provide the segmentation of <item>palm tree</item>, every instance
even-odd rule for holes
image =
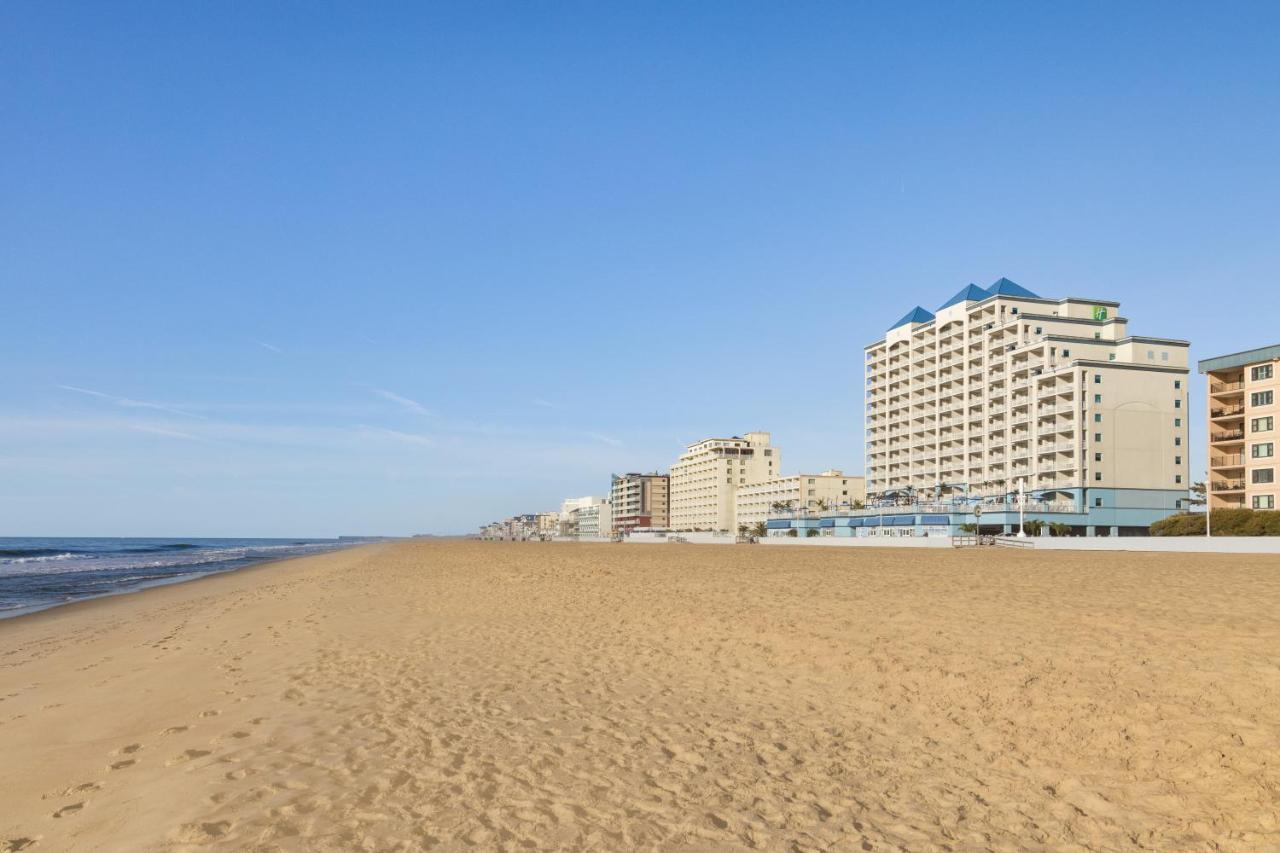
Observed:
[[[741,537],[747,537],[749,529],[747,524],[743,523],[740,523],[737,528],[738,535]]]
[[[852,503],[852,508],[856,510],[863,509],[865,508],[865,504],[863,500],[855,499]]]
[[[819,498],[816,502],[819,511],[825,511],[829,508],[828,501],[824,498]]]
[[[761,538],[767,535],[767,524],[763,521],[757,521],[752,530],[752,534],[757,538]]]

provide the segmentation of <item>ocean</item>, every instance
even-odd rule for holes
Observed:
[[[181,581],[272,560],[314,554],[358,544],[363,540],[337,539],[79,538],[0,538],[0,619],[80,600],[131,591],[157,585]]]

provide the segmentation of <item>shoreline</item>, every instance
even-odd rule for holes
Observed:
[[[196,572],[164,578],[160,578],[125,589],[112,590],[97,594],[49,604],[15,608],[0,611],[0,626],[17,619],[23,619],[49,612],[92,602],[132,595],[166,587],[183,585],[274,564],[342,552],[372,544],[382,544],[377,542],[358,542],[348,545],[337,545],[318,554],[304,554],[281,557],[269,557],[261,560],[212,571]]]
[[[320,554],[308,554],[268,559],[222,570],[191,575],[183,578],[168,579],[130,589],[114,591],[15,613],[10,616],[0,615],[0,636],[10,624],[26,623],[32,620],[104,605],[118,601],[177,588],[185,588],[206,581],[216,581],[291,563],[347,553],[363,548],[371,548],[388,543],[374,542],[340,546]]]

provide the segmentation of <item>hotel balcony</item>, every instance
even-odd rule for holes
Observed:
[[[1243,468],[1245,464],[1245,458],[1243,454],[1236,454],[1232,455],[1215,456],[1210,458],[1210,468],[1221,469]]]
[[[1226,420],[1243,419],[1245,408],[1241,403],[1240,405],[1210,406],[1210,418],[1213,420]]]
[[[1229,397],[1242,396],[1244,391],[1243,373],[1240,373],[1235,381],[1210,382],[1209,394],[1213,396],[1224,397]]]
[[[1242,443],[1244,436],[1244,430],[1242,428],[1213,432],[1209,435],[1211,444],[1229,444]]]
[[[1245,479],[1231,479],[1229,480],[1219,480],[1211,481],[1210,487],[1212,492],[1216,494],[1244,492],[1246,487]]]

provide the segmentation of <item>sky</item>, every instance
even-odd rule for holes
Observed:
[[[932,309],[969,282],[987,285],[1004,275],[1042,295],[1118,299],[1133,333],[1191,340],[1193,360],[1280,342],[1280,7],[1267,3],[325,3],[6,3],[0,15],[0,535],[234,536],[461,533],[510,514],[557,508],[563,497],[606,493],[611,472],[666,469],[686,445],[705,437],[771,430],[785,473],[863,469],[862,349],[916,303]],[[1203,376],[1192,381],[1192,470],[1203,471]]]

